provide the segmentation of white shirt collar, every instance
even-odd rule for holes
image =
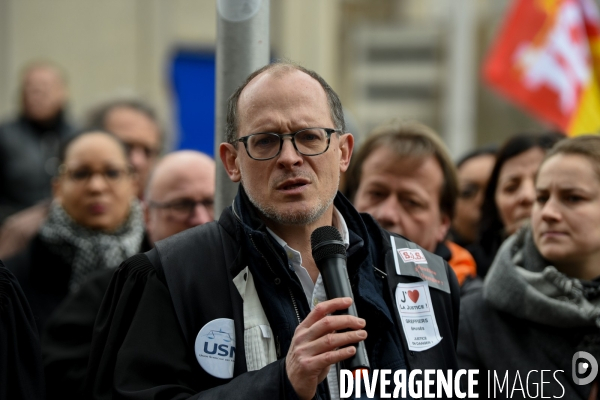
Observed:
[[[288,258],[289,266],[296,274],[299,279],[308,303],[311,309],[316,306],[319,302],[327,300],[326,293],[320,273],[316,282],[313,282],[308,272],[302,265],[302,260],[300,252],[288,246],[286,242],[278,236],[271,230],[267,228],[268,231],[273,237],[283,248],[286,252]],[[332,225],[339,230],[346,248],[346,250],[349,246],[349,232],[344,219],[340,212],[334,206]],[[327,376],[330,390],[330,397],[333,399],[339,399],[338,383],[337,381],[336,368],[331,368]]]
[[[343,217],[339,211],[336,207],[334,207],[332,219],[332,225],[339,230],[346,248],[346,250],[349,246],[349,232],[347,226]],[[267,227],[267,230],[280,245],[288,252],[288,248],[299,254],[297,251],[288,246],[286,242],[272,231],[271,229]]]

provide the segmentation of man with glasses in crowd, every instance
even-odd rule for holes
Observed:
[[[430,300],[442,339],[428,349],[415,350],[407,341],[395,300],[397,286],[416,283],[428,292],[427,284],[415,277],[397,275],[393,248],[396,238],[383,230],[369,216],[361,216],[338,191],[340,174],[346,170],[352,154],[354,137],[345,131],[341,102],[329,85],[316,72],[288,63],[274,63],[252,73],[230,99],[227,120],[227,142],[220,145],[220,157],[231,180],[242,184],[232,205],[224,211],[218,222],[196,227],[157,243],[154,250],[128,259],[114,275],[98,317],[86,385],[87,395],[96,398],[136,398],[191,397],[205,399],[290,399],[339,398],[336,364],[356,354],[353,344],[364,341],[371,368],[402,370],[429,368],[456,369],[455,350],[459,295],[456,278],[446,262],[410,244],[431,263],[439,267],[437,275],[445,290],[431,289]],[[321,226],[337,227],[347,250],[347,268],[359,317],[334,314],[349,307],[351,298],[327,299],[320,274],[311,252],[310,234]]]
[[[123,142],[127,148],[129,161],[133,167],[138,183],[138,198],[143,198],[149,175],[157,160],[162,146],[163,135],[156,113],[150,106],[139,100],[116,100],[105,105],[94,111],[90,118],[89,125],[93,127],[111,132]]]
[[[165,156],[151,174],[144,200],[144,214],[147,232],[150,240],[153,243],[189,228],[207,223],[214,220],[215,168],[215,163],[213,159],[202,153],[194,151],[178,151]]]

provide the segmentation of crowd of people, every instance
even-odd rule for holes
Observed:
[[[598,379],[582,384],[571,373],[572,356],[583,351],[600,360],[600,136],[586,135],[569,139],[559,132],[519,133],[496,145],[477,149],[454,162],[436,131],[416,121],[382,121],[358,147],[346,129],[341,102],[331,87],[315,72],[288,62],[274,62],[251,74],[229,100],[225,140],[218,155],[231,181],[240,183],[236,199],[220,216],[214,216],[215,160],[195,150],[167,152],[163,145],[165,135],[153,109],[139,100],[119,100],[93,108],[82,130],[68,123],[66,77],[56,65],[35,62],[23,71],[19,117],[0,126],[0,289],[0,399],[140,399],[189,398],[339,399],[339,371],[363,347],[372,369],[413,370],[480,369],[480,399],[494,384],[487,371],[509,379],[510,386],[494,398],[530,398],[529,379],[515,394],[513,380],[539,370],[563,371],[544,387],[544,393],[571,399],[595,399],[598,395]],[[335,243],[344,257],[353,298],[331,298],[311,233],[324,226],[333,226],[340,235]],[[415,319],[406,314],[405,301],[428,309],[427,318]]]

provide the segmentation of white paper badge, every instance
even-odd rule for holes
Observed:
[[[195,351],[197,359],[200,365],[207,373],[218,378],[227,379],[233,377],[235,354],[235,347],[236,343],[235,338],[235,327],[233,319],[223,318],[219,318],[211,321],[204,325],[198,334],[195,343]]]
[[[440,335],[432,305],[429,287],[426,282],[414,282],[412,283],[398,283],[396,291],[396,300],[399,314],[408,344],[409,350],[416,351],[424,351],[438,344],[443,339]]]

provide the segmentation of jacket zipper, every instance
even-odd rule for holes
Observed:
[[[268,267],[271,271],[277,278],[275,278],[279,280],[278,275],[275,273],[267,259],[263,254],[258,248],[254,242],[252,234],[249,234],[249,236],[253,245],[256,250],[261,256],[265,261]],[[299,325],[301,323],[301,319],[299,313],[296,301],[294,296],[289,286],[287,288],[290,295]]]
[[[267,265],[269,269],[276,277],[276,279],[280,281],[280,279],[276,273],[275,273],[267,259],[264,255],[258,248],[254,241],[252,234],[249,234],[250,239],[254,247],[264,260]],[[299,312],[295,298],[289,286],[287,286],[288,292],[290,296],[296,315],[298,323],[299,325],[302,321],[300,317]],[[276,352],[279,359],[281,356],[281,352],[279,338],[280,337],[276,336],[275,337]],[[241,221],[241,220],[235,211],[235,201],[232,206],[235,216]],[[329,386],[327,380],[325,380],[326,390],[329,394]],[[315,394],[315,398],[318,396]]]
[[[296,303],[295,298],[290,288],[288,287],[287,287],[290,295],[295,312],[298,320],[298,324],[302,323],[301,322],[301,320],[299,314],[298,308]]]

